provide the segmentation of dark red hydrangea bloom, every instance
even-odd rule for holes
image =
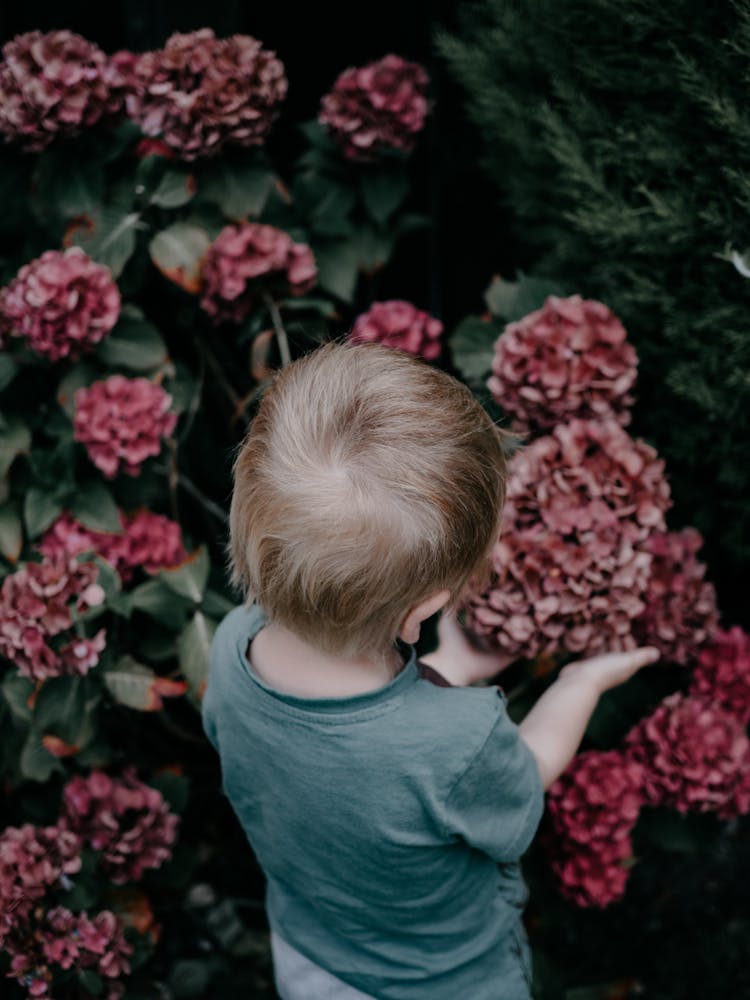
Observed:
[[[18,141],[28,151],[41,151],[58,136],[73,136],[95,123],[107,112],[110,92],[106,77],[107,57],[96,45],[68,30],[46,32],[34,31],[19,35],[3,46],[3,58],[0,64],[0,134],[8,141]]]
[[[633,648],[632,621],[645,610],[640,596],[646,589],[651,559],[645,544],[653,530],[664,530],[664,513],[671,502],[663,464],[650,447],[629,437],[616,421],[574,421],[531,443],[512,458],[501,535],[492,557],[493,573],[488,588],[469,602],[466,627],[486,645],[497,645],[507,661],[564,650],[591,655],[610,649]]]
[[[637,357],[634,347],[626,341],[626,332],[620,321],[604,304],[576,296],[568,298],[548,297],[542,308],[507,326],[495,344],[493,374],[487,383],[492,395],[505,411],[514,416],[519,430],[546,429],[573,418],[616,418],[622,425],[630,421],[629,407],[633,401],[629,393],[637,378]]]
[[[295,243],[288,234],[272,226],[257,223],[229,224],[219,234],[209,249],[202,267],[203,292],[200,305],[217,322],[228,321],[237,323],[245,319],[257,301],[262,291],[275,292],[285,295],[302,295],[315,285],[317,270],[312,252],[307,245]]]
[[[727,631],[716,630],[711,643],[698,654],[698,662],[693,671],[690,692],[724,708],[736,717],[744,727],[750,723],[750,636],[736,625]]]
[[[65,674],[84,675],[96,664],[105,645],[105,633],[102,628],[91,640],[76,636],[70,631],[73,625],[72,606],[79,615],[105,601],[104,591],[97,582],[98,569],[93,563],[79,563],[72,557],[58,556],[39,563],[28,563],[16,572],[5,577],[0,588],[0,655],[11,661],[22,675],[37,681]]]
[[[91,460],[110,480],[120,472],[135,476],[140,473],[142,463],[149,457],[158,455],[162,447],[162,439],[172,433],[177,421],[177,413],[168,411],[173,399],[161,386],[144,377],[130,378],[117,374],[75,391],[74,438],[85,445]]]
[[[683,813],[711,811],[726,819],[750,812],[750,742],[742,725],[735,716],[702,697],[677,692],[664,699],[653,713],[633,728],[626,738],[625,744],[629,757],[645,767],[644,793],[649,804],[670,806]]]
[[[108,114],[115,116],[125,111],[126,97],[136,92],[138,85],[136,74],[136,66],[141,56],[127,50],[121,50],[108,57],[104,73],[104,77],[109,87]]]
[[[411,302],[400,300],[390,300],[373,303],[369,310],[356,318],[349,339],[354,343],[376,342],[430,360],[436,359],[441,353],[441,336],[443,329],[442,323],[427,313],[418,309]]]
[[[562,895],[583,907],[604,907],[623,896],[633,855],[630,835],[644,801],[643,792],[644,771],[641,765],[615,751],[590,751],[578,755],[564,773],[549,789],[545,822],[540,840],[548,855]]]
[[[714,586],[704,579],[706,566],[695,558],[703,543],[701,535],[693,528],[687,528],[679,532],[654,533],[648,541],[648,548],[652,555],[651,573],[645,596],[645,611],[634,624],[634,634],[639,644],[655,646],[669,662],[686,665],[695,659],[698,652],[712,637],[718,626],[719,617]]]
[[[0,948],[6,947],[8,938],[26,924],[36,903],[44,896],[48,888],[58,885],[63,878],[79,871],[81,866],[81,840],[75,833],[55,826],[38,827],[27,824],[20,827],[9,827],[0,833]]]
[[[23,267],[7,287],[0,291],[0,328],[16,336],[23,336],[33,351],[54,361],[66,358],[75,359],[101,341],[114,327],[119,317],[121,303],[120,294],[108,268],[94,262],[77,246],[63,251],[50,250]]]
[[[123,582],[131,581],[135,569],[142,568],[147,574],[154,574],[165,568],[178,565],[188,557],[184,547],[180,525],[165,516],[142,509],[131,515],[119,512],[122,534],[88,530],[66,512],[53,523],[38,545],[39,550],[49,558],[61,553],[73,556],[92,549],[116,568]]]
[[[322,98],[319,121],[327,127],[329,133],[342,147],[346,157],[355,160],[371,160],[383,149],[393,149],[410,152],[413,148],[416,136],[423,128],[429,108],[426,94],[429,78],[422,65],[409,62],[396,55],[390,54],[379,60],[361,67],[351,67],[339,75],[331,92]]]
[[[247,35],[236,35],[218,40],[210,28],[193,32],[172,34],[162,50],[144,53],[133,67],[134,87],[126,97],[127,112],[147,136],[160,138],[185,160],[215,155],[229,145],[247,147],[263,144],[289,87],[283,64],[273,52],[264,49],[259,41]]]
[[[161,793],[138,780],[133,768],[127,768],[121,778],[113,779],[100,770],[93,770],[88,778],[75,777],[64,787],[62,824],[76,833],[93,849],[102,852],[101,867],[116,885],[139,880],[147,869],[157,868],[171,857],[171,849],[175,840],[179,817],[170,812]]]

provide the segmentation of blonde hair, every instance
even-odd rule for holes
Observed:
[[[505,437],[465,386],[448,375],[407,354],[375,344],[329,343],[286,366],[274,378],[236,455],[227,552],[232,583],[243,590],[247,601],[257,600],[270,617],[322,651],[342,656],[387,655],[409,610],[432,593],[447,588],[455,605],[470,579],[486,571],[505,496]]]

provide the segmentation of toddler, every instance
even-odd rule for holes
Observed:
[[[284,1000],[529,1000],[531,958],[521,919],[527,893],[518,862],[533,838],[543,810],[543,792],[570,763],[600,694],[657,657],[651,648],[567,665],[519,726],[510,720],[501,688],[466,686],[498,673],[499,656],[474,650],[451,615],[469,586],[482,582],[498,532],[505,482],[504,440],[466,386],[407,354],[376,345],[327,344],[281,370],[267,391],[235,462],[228,551],[232,579],[248,598],[223,619],[213,641],[203,716],[206,733],[220,755],[223,786],[267,878],[266,899],[277,989]],[[443,608],[438,650],[418,661],[414,648],[422,622]]]

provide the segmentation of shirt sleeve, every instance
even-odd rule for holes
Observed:
[[[444,825],[448,836],[458,837],[502,863],[517,861],[532,842],[544,810],[544,794],[540,772],[534,754],[520,736],[518,727],[507,715],[505,696],[498,690],[497,717],[487,737],[466,768],[453,786],[445,802]]]

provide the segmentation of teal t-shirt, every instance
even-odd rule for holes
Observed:
[[[347,698],[305,699],[275,691],[256,675],[246,656],[248,643],[267,621],[261,609],[241,606],[228,613],[215,634],[203,709],[204,729],[220,756],[223,786],[267,878],[266,906],[271,927],[294,948],[339,979],[381,1000],[529,1000],[530,957],[521,917],[528,893],[517,861],[532,841],[543,810],[543,790],[535,759],[507,714],[505,700],[499,688],[444,688],[422,678],[412,646],[403,670],[384,688]]]

